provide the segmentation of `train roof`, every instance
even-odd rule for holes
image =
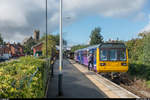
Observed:
[[[123,43],[102,43],[100,46],[100,48],[126,48],[125,44]]]
[[[101,45],[100,44],[96,45],[90,46],[86,48],[88,50],[97,48]]]
[[[76,50],[75,52],[83,51],[88,50],[94,49],[99,47],[102,48],[126,48],[125,44],[123,43],[101,43],[101,44],[90,46],[86,48]]]
[[[96,48],[100,46],[101,45],[94,45],[92,46],[91,46],[81,49],[76,50],[75,52],[88,50]]]

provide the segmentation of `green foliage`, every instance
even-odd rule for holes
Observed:
[[[129,53],[129,68],[128,72],[129,74],[138,78],[144,79],[147,80],[147,86],[150,87],[150,80],[149,82],[150,78],[150,51],[149,53],[150,47],[150,33],[140,33],[139,36],[139,38],[133,39],[126,42],[126,45],[128,49]]]
[[[54,38],[53,40],[55,40],[57,46],[58,44],[59,46],[59,38],[60,38],[59,34],[55,35],[48,35]],[[45,34],[41,39],[40,41],[45,41]],[[67,41],[63,39],[63,44],[66,45],[67,45]]]
[[[138,39],[133,39],[126,42],[126,45],[128,49],[129,53],[129,59],[131,59],[133,61],[141,62],[141,58],[143,53],[143,45],[144,47],[143,43],[143,39],[136,38]]]
[[[90,45],[76,45],[71,48],[71,52],[73,52],[79,49],[85,48],[89,46]]]
[[[56,48],[55,45],[56,47],[56,42],[54,36],[52,35],[48,35],[47,38],[47,47],[48,45],[47,49],[48,53],[48,57],[50,57],[52,55],[52,51],[54,54],[56,52]],[[46,43],[45,39],[46,41],[46,36],[43,36],[41,40],[42,41],[43,39],[44,44],[43,42],[42,50],[43,56],[46,56]]]
[[[103,43],[103,38],[101,34],[100,35],[101,29],[102,28],[97,27],[93,30],[92,30],[90,38],[91,39],[90,44],[90,45],[94,45],[98,44]]]
[[[29,41],[24,45],[24,53],[28,55],[32,55],[33,54],[33,50],[31,50],[31,47],[35,45],[37,43],[33,40]]]
[[[126,42],[126,46],[128,47],[129,54],[129,58],[133,61],[135,62],[136,60],[136,63],[140,63],[149,65],[150,63],[149,64],[150,60],[149,61],[150,57],[150,51],[149,53],[150,47],[150,43],[149,45],[150,39],[150,33],[145,33],[147,34],[143,33],[140,33],[139,36],[140,38],[133,39]]]
[[[54,39],[56,43],[56,45],[60,45],[59,44],[60,35],[58,34],[56,35],[54,35]],[[67,41],[63,39],[63,45],[67,45]]]
[[[105,41],[105,43],[125,43],[125,41],[123,40],[119,40],[119,38],[115,39],[117,40],[113,40],[109,39],[108,41]]]
[[[3,43],[3,39],[1,35],[1,32],[0,35],[0,45],[4,44]]]
[[[150,80],[150,66],[143,64],[131,63],[130,62],[129,67],[128,73],[133,76],[137,76],[135,77],[145,79],[147,80]]]
[[[0,64],[0,83],[0,98],[43,98],[44,96],[45,88],[44,90],[43,77],[43,72],[45,61],[40,59],[36,59],[32,57],[23,57],[18,60],[20,61],[16,61],[8,62]],[[38,70],[34,77],[33,75],[31,82],[30,80],[29,82],[30,78],[31,80],[31,75],[38,69],[36,68],[39,68],[39,72]]]
[[[144,37],[143,53],[142,58],[141,59],[143,63],[149,65],[150,63],[150,32],[149,35],[148,33],[146,37]]]

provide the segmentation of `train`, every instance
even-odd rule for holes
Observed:
[[[74,52],[68,52],[67,54],[67,58],[72,59],[74,59]]]
[[[74,60],[77,62],[86,66],[88,66],[88,57],[91,52],[94,56],[94,71],[100,73],[104,73],[109,72],[107,73],[111,73],[115,72],[113,73],[119,72],[117,73],[126,72],[128,71],[128,50],[124,43],[103,43],[96,45],[87,47],[87,48],[80,49],[75,51],[74,54]]]

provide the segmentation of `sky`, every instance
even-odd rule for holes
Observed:
[[[63,0],[63,38],[67,40],[69,46],[80,44],[88,44],[89,42],[91,31],[96,27],[101,27],[101,34],[106,42],[109,39],[115,39],[119,38],[119,40],[124,40],[126,41],[138,37],[138,33],[145,31],[150,31],[150,0]],[[33,36],[33,32],[36,28],[40,30],[40,35],[43,36],[45,32],[45,0],[0,0],[0,32],[2,36],[6,42],[22,42],[25,37]],[[59,33],[59,0],[48,0],[48,34],[55,34]]]

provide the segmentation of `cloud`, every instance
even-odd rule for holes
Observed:
[[[139,32],[150,32],[150,13],[149,16],[149,23]]]
[[[74,12],[78,14],[87,14],[91,15],[91,13],[98,14],[105,16],[116,16],[114,17],[121,16],[129,16],[127,15],[137,11],[141,9],[141,8],[144,4],[147,1],[145,0],[110,0],[112,1],[108,0],[86,0],[86,2],[83,0],[64,0],[64,8],[66,12]]]
[[[147,14],[143,12],[138,12],[134,18],[133,17],[133,21],[137,22],[138,21],[146,21]]]
[[[0,32],[4,38],[5,40],[10,41],[8,40],[13,40],[17,42],[21,42],[25,37],[33,35],[33,30],[35,29],[39,29],[43,34],[45,31],[45,0],[0,0]],[[133,15],[141,10],[146,1],[147,0],[85,0],[63,0],[63,21],[65,26],[71,24],[75,21],[81,18],[88,16],[95,15],[99,15],[109,17],[126,17],[132,15]],[[59,0],[48,0],[48,28],[49,32],[53,32],[59,28]],[[70,17],[69,21],[65,18],[69,16]],[[138,16],[140,17],[139,18],[143,16],[142,14]]]

